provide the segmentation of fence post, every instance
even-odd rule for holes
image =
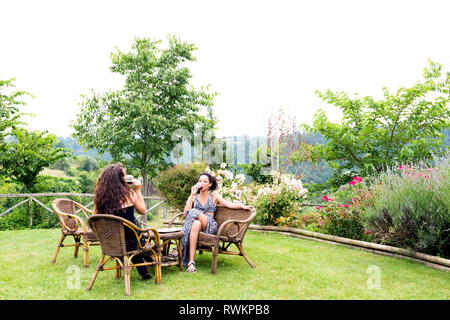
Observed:
[[[31,227],[33,223],[32,210],[32,196],[30,196],[28,200],[29,210],[30,223],[30,227]]]

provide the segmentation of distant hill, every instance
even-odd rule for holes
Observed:
[[[225,144],[228,151],[228,155],[227,159],[230,164],[243,163],[249,163],[254,161],[253,157],[260,146],[267,143],[266,136],[251,136],[246,135],[242,136],[237,136],[219,137]],[[300,173],[302,177],[302,181],[306,183],[325,183],[332,175],[332,169],[324,162],[314,166],[307,163],[299,164],[292,168],[287,168],[288,172],[296,174]],[[85,150],[73,139],[69,137],[58,137],[59,142],[61,147],[65,147],[72,150],[75,156],[85,155],[86,156],[97,157],[108,162],[112,160],[111,155],[107,153],[103,154],[99,154],[96,150],[91,149]],[[183,142],[183,156],[176,163],[191,163],[196,160],[194,156],[194,150],[187,142]],[[306,134],[302,136],[302,140],[313,145],[327,143],[321,134]],[[443,141],[444,146],[450,147],[450,128],[443,131],[445,137]],[[168,161],[173,160],[169,156]]]
[[[108,162],[112,160],[111,154],[107,153],[103,154],[99,154],[97,150],[92,149],[84,150],[83,147],[78,144],[77,141],[69,137],[57,137],[59,143],[58,147],[64,147],[73,150],[73,154],[76,156],[84,155],[85,156],[97,157],[104,160]]]

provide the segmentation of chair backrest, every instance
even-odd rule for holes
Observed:
[[[75,219],[70,217],[60,215],[60,213],[64,213],[76,215],[76,210],[75,206],[74,201],[73,201],[69,199],[55,199],[52,203],[52,205],[58,216],[59,222],[60,220],[60,225],[62,230],[68,230],[64,227],[64,223],[72,230],[76,228],[77,223]]]
[[[236,234],[239,230],[239,233],[236,238],[237,241],[241,241],[244,237],[250,223],[256,214],[255,210],[233,209],[218,205],[217,210],[214,217],[219,227],[226,221],[231,220],[246,220],[252,218],[248,222],[239,224],[239,227],[235,224],[232,225],[229,230],[229,234]]]
[[[98,237],[103,254],[118,257],[126,255],[126,245],[124,227],[124,222],[126,223],[127,220],[117,216],[106,214],[95,214],[88,218],[88,224]]]

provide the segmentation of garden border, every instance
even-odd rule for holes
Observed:
[[[419,262],[433,268],[446,271],[450,271],[450,260],[406,249],[357,240],[334,236],[290,227],[268,226],[264,226],[251,224],[248,230],[267,232],[275,232],[308,240],[323,241],[331,243],[336,243],[344,245],[348,247],[365,250],[372,253],[397,257],[411,260]]]

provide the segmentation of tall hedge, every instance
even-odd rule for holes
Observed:
[[[159,192],[167,201],[170,206],[181,212],[184,208],[192,187],[198,180],[199,175],[203,172],[206,166],[205,164],[195,163],[197,164],[186,165],[180,164],[161,172],[156,181]]]

